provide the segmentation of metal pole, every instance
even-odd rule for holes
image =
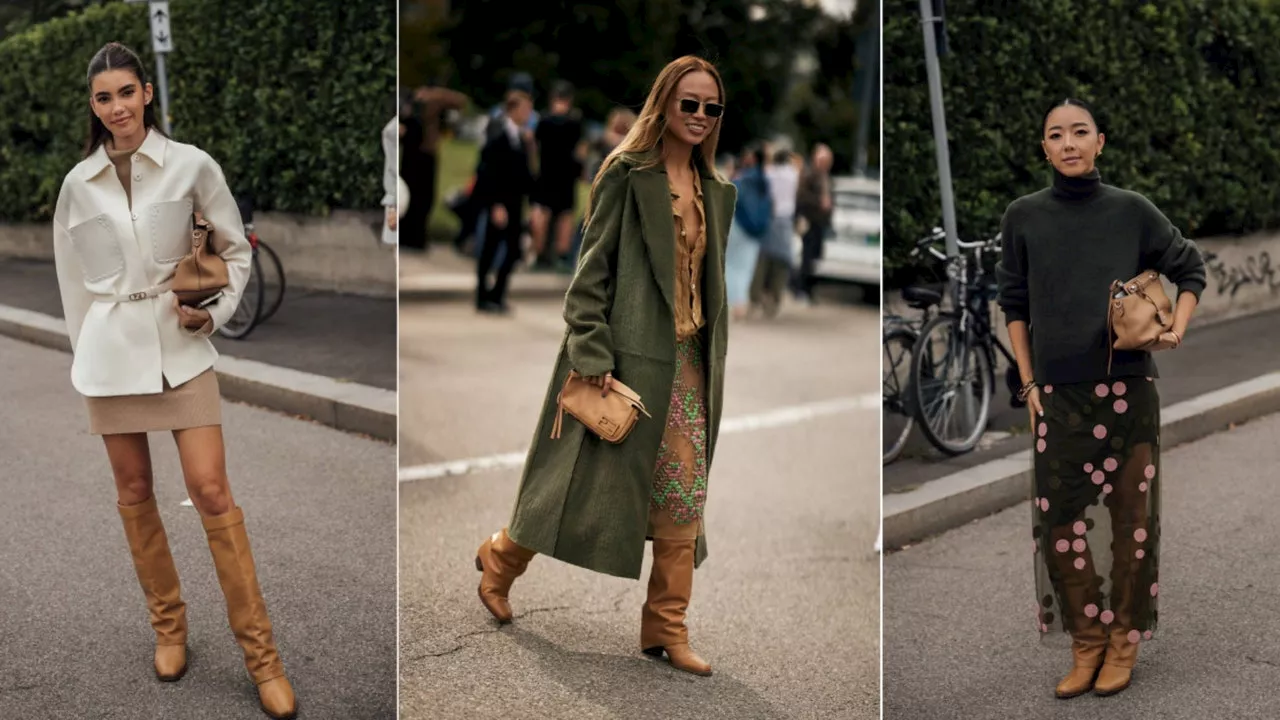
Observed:
[[[855,143],[856,155],[854,174],[860,176],[867,175],[869,126],[871,122],[871,109],[873,102],[873,89],[879,86],[878,80],[880,51],[879,46],[881,38],[879,16],[879,8],[877,4],[870,25],[873,30],[869,32],[864,32],[859,50],[861,69],[864,82],[862,86],[859,111],[859,119]],[[872,38],[875,44],[873,53],[871,45]]]
[[[932,0],[920,0],[920,4],[926,56],[926,65],[940,189],[944,229],[946,234],[946,252],[949,257],[955,257],[958,253],[955,213],[941,80],[934,26],[942,20],[933,15]]]
[[[172,136],[172,132],[169,119],[169,104],[165,58],[166,53],[160,52],[156,54],[157,82],[160,99],[161,112],[160,123],[162,129],[166,134]]]

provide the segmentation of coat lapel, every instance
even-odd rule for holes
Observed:
[[[705,235],[707,244],[706,261],[703,284],[706,294],[704,305],[710,311],[706,313],[709,324],[719,320],[719,313],[726,299],[725,278],[721,270],[724,266],[725,243],[728,228],[723,226],[722,218],[727,197],[722,184],[713,178],[703,176],[703,190],[706,230]]]
[[[632,186],[635,194],[640,216],[642,233],[655,279],[669,308],[674,312],[674,290],[675,254],[674,220],[671,207],[670,190],[665,173],[656,168],[632,171]]]

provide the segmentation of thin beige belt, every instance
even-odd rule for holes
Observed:
[[[171,282],[165,282],[140,291],[128,294],[116,295],[95,295],[94,300],[100,302],[123,302],[138,301],[150,298],[155,298],[171,289]]]

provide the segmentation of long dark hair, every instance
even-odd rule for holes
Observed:
[[[110,42],[103,46],[93,57],[89,63],[86,82],[91,94],[93,79],[100,73],[111,70],[126,70],[134,73],[139,82],[139,91],[143,92],[148,81],[141,59],[128,47],[118,42]],[[84,150],[84,157],[89,157],[111,136],[110,132],[96,115],[91,108],[89,112],[89,131]],[[144,108],[143,120],[144,128],[163,133],[158,126],[153,105],[148,103]]]

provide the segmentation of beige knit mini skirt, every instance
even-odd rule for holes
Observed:
[[[216,372],[211,368],[176,388],[171,387],[167,381],[163,380],[163,391],[158,394],[97,397],[84,397],[89,417],[90,433],[96,435],[122,434],[174,430],[221,424],[221,401]]]

